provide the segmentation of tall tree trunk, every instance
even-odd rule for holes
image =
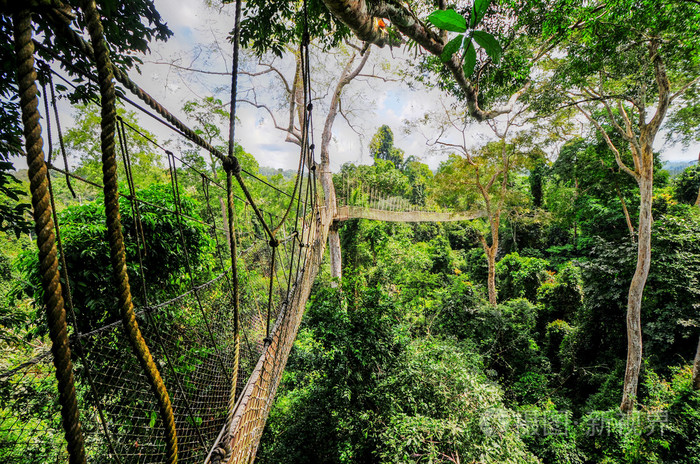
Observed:
[[[486,251],[488,262],[488,291],[489,303],[495,306],[497,303],[496,278],[495,277],[495,260],[497,248],[494,244]]]
[[[337,222],[330,227],[329,234],[329,248],[330,254],[331,276],[334,279],[338,279],[339,282],[342,278],[342,270],[341,247]],[[330,284],[334,287],[338,286],[335,281]]]
[[[700,390],[700,340],[699,340],[693,365],[692,378],[692,384],[694,390]]]
[[[331,170],[329,149],[332,138],[332,128],[340,106],[340,99],[343,88],[351,82],[361,71],[370,56],[370,50],[366,50],[364,55],[355,69],[351,69],[357,55],[353,54],[347,63],[336,86],[330,103],[323,130],[321,144],[321,154],[320,177],[325,199],[325,207],[329,209],[334,218],[337,214],[336,194]],[[332,224],[328,236],[328,242],[331,264],[331,277],[341,279],[342,275],[341,245],[337,226]]]
[[[651,254],[652,201],[653,185],[653,169],[646,166],[638,180],[640,191],[640,202],[639,221],[637,266],[630,285],[627,308],[627,331],[628,349],[623,391],[623,396],[620,408],[623,412],[629,412],[633,409],[637,390],[639,373],[641,368],[642,349],[641,308],[644,287],[649,273]],[[644,165],[651,164],[652,160],[651,147],[645,147],[645,151],[649,152],[642,155]]]
[[[487,243],[486,239],[483,235],[479,234],[478,239],[486,255],[487,259],[488,268],[487,285],[489,301],[490,304],[495,306],[497,302],[496,280],[495,273],[495,259],[498,248],[498,237],[497,233],[492,238],[492,243],[490,247]]]

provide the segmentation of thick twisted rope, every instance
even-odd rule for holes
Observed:
[[[125,248],[123,238],[118,198],[117,163],[115,152],[116,102],[111,61],[100,18],[94,0],[83,0],[83,7],[88,23],[88,29],[95,53],[94,57],[97,67],[101,97],[101,140],[105,203],[111,264],[118,289],[119,307],[124,327],[134,351],[156,396],[165,433],[166,449],[166,462],[174,464],[178,460],[177,439],[174,416],[170,398],[157,366],[141,333],[134,312],[127,270]]]
[[[44,160],[43,143],[39,121],[36,75],[34,64],[34,47],[32,39],[31,16],[29,10],[22,10],[14,15],[15,48],[18,62],[17,79],[21,106],[35,225],[45,303],[61,406],[62,421],[68,446],[70,464],[82,464],[86,462],[82,429],[80,423],[69,343],[67,333],[66,315],[60,280],[59,268],[48,185],[47,168]]]

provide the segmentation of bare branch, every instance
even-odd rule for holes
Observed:
[[[356,134],[362,139],[363,135],[361,132],[356,129],[354,124],[350,121],[349,117],[343,109],[342,104],[342,99],[339,99],[338,104],[338,111],[340,115],[341,115],[348,125],[352,131]]]
[[[185,66],[180,65],[173,62],[153,61],[144,61],[147,63],[159,65],[166,65],[180,70],[202,74],[213,75],[225,76],[229,76],[231,73],[220,71],[214,71],[204,70],[196,68]]]
[[[272,120],[274,127],[279,130],[287,133],[287,137],[286,141],[293,143],[301,147],[301,140],[302,138],[301,133],[294,129],[290,129],[289,127],[282,126],[278,124],[274,113],[267,105],[259,103],[256,101],[245,99],[237,99],[236,101],[241,103],[245,103],[250,105],[256,108],[265,110],[268,114]]]
[[[614,144],[607,133],[597,121],[586,111],[579,105],[574,105],[577,110],[594,125],[597,130],[603,137],[609,147],[614,154],[617,163],[620,168],[637,180],[640,178],[640,174],[635,170],[630,169],[622,160],[619,150]],[[635,160],[635,165],[638,163]]]
[[[687,83],[683,86],[675,93],[670,97],[670,101],[674,100],[680,96],[689,88],[700,81],[700,76],[699,76]],[[697,3],[700,4],[700,1]],[[685,0],[688,1],[690,0]]]
[[[386,82],[402,82],[402,80],[400,79],[393,78],[381,76],[374,74],[362,74],[362,73],[357,75],[357,77],[363,77],[381,80],[381,81]]]

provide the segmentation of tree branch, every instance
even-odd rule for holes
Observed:
[[[630,169],[627,165],[625,165],[621,158],[621,154],[610,138],[607,133],[597,121],[587,112],[576,103],[575,108],[588,120],[589,120],[603,137],[609,147],[614,154],[617,163],[620,169],[632,176],[635,180],[639,180],[640,174],[635,170]]]
[[[268,113],[272,120],[274,127],[279,130],[287,133],[287,137],[286,141],[293,143],[301,147],[301,140],[302,138],[300,133],[292,128],[282,126],[277,123],[276,118],[273,111],[265,104],[257,103],[259,102],[246,99],[240,99],[240,98],[235,101],[242,103],[246,103],[256,108],[265,110]]]
[[[669,98],[671,102],[681,95],[689,88],[700,81],[700,76],[697,77],[686,84]],[[700,4],[700,2],[697,3]]]

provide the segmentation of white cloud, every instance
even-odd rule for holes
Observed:
[[[226,102],[229,98],[230,76],[191,74],[156,62],[172,62],[185,67],[193,66],[216,72],[225,72],[230,69],[231,47],[226,38],[232,27],[233,4],[217,9],[205,7],[201,1],[181,0],[156,0],[156,7],[175,34],[167,43],[155,42],[150,44],[152,54],[145,56],[141,74],[131,73],[132,79],[178,117],[190,125],[180,110],[186,101],[214,95]],[[405,122],[420,119],[427,113],[440,111],[442,98],[447,106],[452,102],[444,93],[434,89],[411,90],[405,82],[384,82],[378,79],[358,78],[344,91],[343,108],[350,116],[354,129],[340,115],[336,118],[330,150],[333,170],[337,170],[344,162],[369,163],[368,144],[376,129],[383,124],[388,124],[394,131],[396,145],[410,155],[419,156],[434,169],[445,156],[436,155],[426,143],[426,137],[435,137],[435,132],[427,128],[405,132]],[[298,147],[284,141],[286,134],[274,128],[269,113],[241,103],[238,108],[239,125],[236,129],[237,139],[246,150],[256,156],[261,165],[289,169],[297,167]],[[319,145],[327,103],[340,71],[338,63],[345,59],[341,54],[320,56],[318,49],[311,49],[314,66],[314,96],[325,96],[325,102],[317,102],[314,109],[315,139]],[[269,76],[258,77],[253,81],[241,75],[239,82],[240,95],[251,97],[253,91],[275,110],[278,122],[283,124],[287,115],[279,110],[280,90]],[[395,69],[407,67],[401,50],[381,50],[374,48],[365,72],[382,68],[382,61],[386,61]],[[665,143],[660,136],[655,147],[663,150],[665,159],[697,159],[700,143],[685,149]],[[171,131],[144,115],[140,122],[161,140],[176,138]],[[469,130],[469,139],[482,144],[490,130],[475,123]],[[63,101],[61,107],[64,128],[70,126],[71,108]],[[293,63],[288,58],[279,64],[292,80]],[[249,69],[255,64],[244,59],[243,66]],[[222,127],[224,135],[229,131]]]

